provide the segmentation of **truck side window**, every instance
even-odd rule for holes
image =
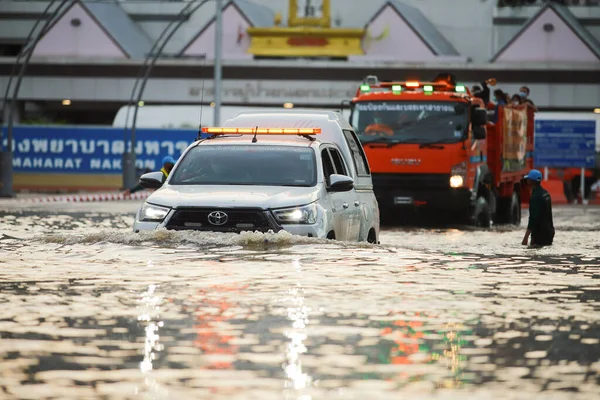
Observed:
[[[324,175],[326,186],[330,187],[330,175],[334,174],[335,172],[334,166],[329,154],[329,152],[327,148],[323,148],[321,152],[321,156]]]
[[[359,176],[369,176],[370,172],[367,160],[363,149],[356,135],[353,131],[347,130],[343,130],[344,136],[345,136],[352,154],[354,164],[356,169]]]
[[[338,150],[333,148],[329,148],[329,151],[335,167],[336,173],[342,175],[348,175],[348,172],[341,155]]]

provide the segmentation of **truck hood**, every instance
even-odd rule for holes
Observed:
[[[269,186],[253,186],[233,185],[229,186],[215,185],[165,185],[148,197],[147,202],[172,208],[191,207],[214,207],[223,208],[236,207],[270,209],[290,207],[312,203],[319,199],[319,187],[291,187]]]
[[[366,144],[364,147],[372,172],[377,173],[418,173],[449,174],[453,166],[462,162],[467,161],[467,150],[463,148],[462,143],[454,143],[452,144],[440,144],[445,148],[425,147],[420,149],[419,144],[399,144],[389,147],[383,144]]]

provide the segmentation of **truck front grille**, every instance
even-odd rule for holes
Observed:
[[[167,223],[165,228],[175,230],[192,230],[222,232],[230,232],[255,231],[266,232],[270,230],[277,232],[281,229],[270,215],[269,212],[258,209],[205,208],[182,208],[177,210]]]

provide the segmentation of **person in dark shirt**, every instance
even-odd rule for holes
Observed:
[[[171,156],[165,156],[162,161],[163,166],[160,171],[163,173],[162,179],[162,183],[164,183],[175,164],[176,160]],[[123,194],[126,196],[136,192],[144,189],[144,187],[139,183],[131,189],[127,189]]]
[[[482,99],[486,108],[490,100],[490,89],[488,85],[492,86],[496,86],[496,78],[491,78],[481,82],[481,86],[476,85],[472,87],[472,92],[473,96]]]
[[[524,178],[533,186],[529,206],[529,219],[527,229],[522,244],[527,246],[529,237],[531,235],[531,247],[540,247],[552,245],[555,233],[553,222],[551,199],[550,194],[541,186],[542,176],[541,172],[534,169],[529,172]]]

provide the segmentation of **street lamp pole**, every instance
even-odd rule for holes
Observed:
[[[16,58],[12,73],[7,84],[6,92],[4,96],[3,112],[7,119],[7,149],[3,152],[2,136],[0,133],[0,197],[13,197],[13,172],[12,159],[14,114],[16,113],[16,105],[22,80],[35,48],[40,40],[47,32],[57,15],[63,11],[65,5],[67,5],[69,0],[62,0],[55,10],[51,12],[49,16],[47,15],[50,9],[56,2],[52,1],[38,18],[36,22],[30,31],[25,44],[21,51]],[[10,102],[8,100],[12,82],[17,68],[23,59],[20,68]],[[48,18],[34,38],[34,34],[42,20],[42,19]],[[0,132],[2,128],[0,125]]]
[[[128,104],[124,126],[124,139],[125,145],[124,152],[122,156],[122,180],[124,188],[130,188],[134,186],[136,182],[136,169],[135,165],[136,161],[135,146],[135,127],[128,132],[128,126],[131,108],[135,109],[133,126],[137,118],[137,109],[139,106],[139,99],[136,106],[133,106],[135,97],[142,79],[147,80],[151,69],[157,58],[161,55],[165,45],[186,19],[182,17],[193,14],[206,0],[200,2],[200,4],[195,4],[198,0],[193,0],[181,9],[177,19],[173,19],[165,28],[154,42],[149,52],[146,56],[133,86]],[[143,94],[143,88],[138,91]],[[131,139],[128,138],[128,133],[131,134]],[[129,141],[130,148],[126,145]],[[141,93],[138,97],[141,99]]]
[[[130,152],[123,155],[123,177],[124,185],[129,182],[131,185],[131,180],[135,180],[135,161],[136,157],[135,153],[138,110],[146,85],[152,70],[158,59],[161,56],[166,45],[186,20],[182,18],[175,26],[174,28],[169,31],[169,25],[161,35],[162,38],[168,30],[169,32],[159,45],[152,47],[157,49],[148,54],[144,64],[142,67],[143,75],[141,72],[136,81],[132,94],[132,98],[135,93],[135,89],[139,86],[138,92],[133,103],[134,112],[131,129]],[[194,3],[193,7],[186,9],[186,13],[191,15],[202,6],[210,0],[203,0],[198,3]],[[130,106],[132,105],[130,99]]]
[[[214,111],[214,117],[213,126],[220,126],[221,96],[222,70],[222,35],[223,31],[222,26],[222,0],[216,0],[216,25],[214,59],[214,100],[215,104]]]

